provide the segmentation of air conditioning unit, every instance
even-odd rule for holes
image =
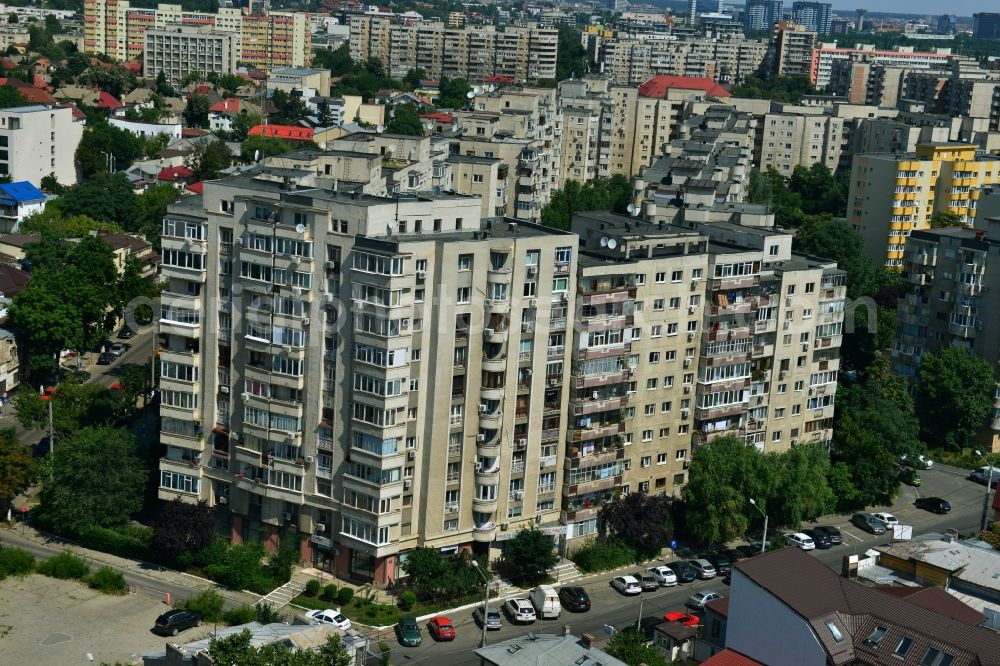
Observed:
[[[318,533],[322,533],[326,531],[326,525],[322,523],[317,523],[315,527],[315,532]]]
[[[597,400],[599,396],[599,392],[597,391],[593,391],[592,394],[592,400]]]
[[[529,308],[536,308],[537,306],[537,299],[533,298],[528,301]]]
[[[691,390],[691,386],[689,385],[685,385],[683,388],[683,393],[686,394],[690,394]]]
[[[404,480],[403,485],[404,490],[408,490],[411,489],[412,485],[412,481],[410,480]]]
[[[681,414],[684,419],[688,418],[690,414],[690,410],[686,408],[685,408],[681,410]]]
[[[792,446],[796,446],[798,443],[798,439],[796,438],[792,438],[791,440],[791,444]]]
[[[492,337],[494,334],[495,330],[491,328],[488,328],[484,329],[484,336],[488,337]]]
[[[628,372],[629,376],[634,376],[635,372],[635,367],[629,367]]]
[[[528,266],[527,269],[527,275],[532,276],[536,275],[537,273],[537,267],[535,266]]]
[[[302,323],[304,326],[308,326],[310,323],[310,318],[308,317],[303,317],[302,322]]]
[[[687,340],[690,342],[694,340],[695,334],[694,332],[688,332],[687,336]]]
[[[566,302],[568,302],[569,297],[567,293],[563,292],[560,296],[560,300],[565,303]]]
[[[789,320],[787,320],[783,322],[783,330],[789,330],[792,322]]]
[[[522,321],[522,331],[526,333],[532,331],[533,327],[533,322],[528,321],[524,321],[523,323]]]
[[[785,379],[787,375],[787,371],[783,371],[785,370],[779,372],[779,379]]]
[[[683,362],[683,366],[685,369],[690,368],[692,361],[691,357],[686,357]]]
[[[526,448],[527,444],[527,438],[519,438],[517,441],[517,447],[520,448]]]
[[[482,443],[486,441],[486,436],[483,434],[478,434],[477,433],[476,438],[477,443]]]
[[[408,329],[409,327],[410,322],[409,318],[402,318],[400,321],[400,325],[401,329]]]
[[[810,347],[809,343],[803,343],[802,348],[803,351],[809,351]]]
[[[230,392],[230,388],[227,386],[220,386],[218,390],[222,393],[227,394]]]
[[[693,280],[690,284],[690,290],[693,291],[697,291],[698,287],[698,282]]]
[[[305,461],[307,465],[310,465],[314,463],[315,459],[315,457],[311,455],[307,455],[306,457],[305,455]]]
[[[488,410],[487,406],[482,404],[480,404],[478,409],[480,414],[486,414]]]
[[[785,302],[786,307],[790,307],[792,305],[792,301],[793,301],[792,297],[786,297]]]
[[[512,493],[512,497],[515,501],[519,501],[523,499],[523,491],[513,491]]]
[[[416,271],[416,279],[420,280],[424,280],[427,276],[427,272],[424,270],[420,270]]]
[[[412,451],[407,451],[407,460],[411,461],[415,460],[415,451],[410,450]]]
[[[697,312],[697,306],[694,305],[690,305],[689,308],[689,314],[693,314]]]
[[[286,522],[290,522],[292,519],[292,514],[289,512],[284,512],[282,515],[282,519]]]
[[[217,503],[220,504],[224,504],[222,505],[228,504],[229,500],[229,498],[225,496],[221,496],[217,498]]]

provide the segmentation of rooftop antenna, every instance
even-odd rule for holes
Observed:
[[[634,204],[628,204],[627,209],[628,213],[633,217],[638,215],[640,211],[640,208]]]
[[[385,126],[380,124],[376,128],[376,132],[377,134],[381,134],[386,130]]]

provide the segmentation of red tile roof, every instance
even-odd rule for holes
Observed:
[[[703,662],[701,666],[765,666],[759,662],[743,655],[733,650],[726,648]]]
[[[99,108],[111,110],[122,108],[124,108],[124,104],[123,104],[113,96],[111,94],[104,91],[100,91],[99,98],[95,106]]]
[[[726,88],[707,77],[691,77],[664,75],[658,75],[641,84],[638,89],[639,96],[660,98],[665,97],[668,89],[695,90],[702,90],[708,95],[718,97],[727,97],[732,95]]]
[[[314,130],[310,128],[306,128],[283,125],[257,125],[250,129],[249,136],[259,136],[274,137],[283,139],[307,141],[313,141],[314,137]]]
[[[445,123],[451,123],[454,118],[453,114],[449,113],[445,113],[436,113],[420,114],[420,118],[426,118],[437,121]]]
[[[183,181],[189,178],[193,175],[193,171],[189,168],[183,165],[181,166],[169,167],[164,169],[158,174],[157,179],[158,181],[167,182],[172,182]]]
[[[182,128],[181,136],[185,138],[193,138],[205,136],[209,134],[208,131],[201,128]]]
[[[71,109],[74,120],[86,120],[86,114],[81,111],[75,104],[69,103],[64,103],[57,106],[56,108],[67,108]]]
[[[226,98],[211,105],[209,110],[212,112],[225,113],[231,112],[234,113],[239,113],[241,106],[241,100],[237,98]]]
[[[2,58],[0,61],[0,65],[5,69],[13,69],[16,67],[15,63],[8,58]]]
[[[197,182],[188,184],[185,189],[196,194],[202,194],[204,190],[204,181],[199,181]]]
[[[49,93],[45,90],[29,87],[18,88],[18,92],[29,102],[35,104],[53,105],[57,103],[57,100]]]
[[[502,84],[509,85],[514,83],[514,79],[512,77],[499,75],[497,76],[484,77],[484,83]]]
[[[126,62],[124,65],[125,68],[131,72],[137,74],[142,71],[142,64],[138,62]]]

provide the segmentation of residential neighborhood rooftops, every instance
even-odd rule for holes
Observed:
[[[694,77],[663,75],[659,75],[651,78],[639,86],[638,90],[639,96],[650,97],[665,97],[669,89],[692,90],[702,90],[708,95],[718,97],[728,97],[732,95],[725,87],[706,77]]]
[[[314,138],[314,129],[283,125],[257,125],[249,130],[249,136],[262,136],[293,140],[312,141]]]

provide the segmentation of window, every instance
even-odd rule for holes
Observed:
[[[829,621],[824,624],[830,632],[835,642],[840,643],[844,641],[844,637],[840,629],[831,621]]]
[[[900,658],[904,658],[913,644],[913,638],[904,635],[894,650],[893,655]]]
[[[483,175],[479,174],[474,174],[473,177],[473,182],[476,183],[483,183],[484,179]]]
[[[662,336],[662,325],[655,325],[651,327],[651,337],[656,338]]]
[[[568,288],[568,278],[564,278],[554,278],[552,282],[552,293],[565,292]]]
[[[785,408],[776,408],[775,411],[775,418],[777,419],[784,418],[785,414]]]
[[[468,271],[472,269],[473,255],[469,254],[463,254],[458,256],[458,271]]]
[[[685,449],[678,449],[675,453],[675,459],[678,460],[682,460],[686,459],[687,450]]]
[[[667,335],[673,336],[677,334],[678,328],[677,323],[669,323],[667,326]]]
[[[655,404],[646,404],[644,407],[644,414],[647,416],[651,416],[655,414]]]
[[[703,275],[703,269],[699,268],[696,268],[692,270],[692,279],[695,280],[701,279]]]
[[[460,287],[457,291],[457,303],[462,304],[469,303],[471,300],[471,287]]]
[[[645,283],[645,274],[636,274],[635,277],[635,284],[638,285],[644,285]]]
[[[658,363],[660,359],[660,352],[649,352],[648,363]],[[633,340],[635,337],[633,335]]]
[[[646,386],[647,390],[652,390],[657,388],[657,384],[658,380],[655,378],[649,378],[651,379],[647,379],[647,381]]]
[[[919,663],[919,666],[949,666],[954,660],[954,656],[933,647],[928,647],[928,648],[924,656]]]
[[[661,412],[664,413],[669,413],[671,410],[672,403],[669,401],[665,401],[661,403]]]
[[[655,282],[658,283],[665,283],[666,279],[666,273],[664,272],[657,272],[655,275]]]
[[[652,441],[653,437],[653,430],[649,429],[650,430],[642,430],[642,441],[647,442]]]
[[[671,273],[671,281],[675,283],[680,282],[683,277],[683,271],[678,270]]]
[[[662,311],[664,308],[664,299],[660,298],[661,299],[654,299],[653,304],[653,311]]]
[[[669,306],[671,310],[678,309],[680,306],[680,297],[674,297],[670,299]]]
[[[640,462],[640,466],[644,468],[650,467],[651,465],[651,456],[642,456]]]
[[[667,460],[667,454],[662,452],[657,455],[657,464],[659,465],[666,464]]]
[[[571,261],[572,257],[572,247],[560,247],[556,248],[554,257],[556,263],[567,263]]]

